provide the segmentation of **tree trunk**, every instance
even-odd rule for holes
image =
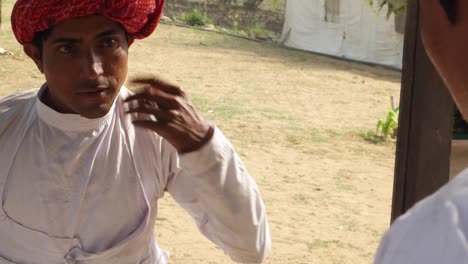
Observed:
[[[205,20],[207,17],[207,10],[208,0],[205,0],[204,3],[204,15],[203,13]]]
[[[2,0],[0,0],[0,28],[1,30],[1,25],[2,23],[1,24],[2,20],[2,11],[1,13],[2,9]]]

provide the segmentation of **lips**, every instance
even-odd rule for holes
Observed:
[[[87,89],[82,89],[76,92],[79,94],[93,94],[100,93],[109,89],[110,88],[104,87],[97,87],[93,88]]]
[[[76,92],[76,95],[83,98],[83,99],[90,100],[100,100],[98,101],[104,100],[111,94],[110,89],[111,88],[103,87],[94,87],[96,88],[92,88],[82,89]]]

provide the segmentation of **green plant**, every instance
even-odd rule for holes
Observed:
[[[234,10],[229,10],[224,19],[228,24],[231,24],[232,29],[235,31],[240,31],[240,26],[241,18],[239,13]]]
[[[382,143],[383,141],[383,140],[380,136],[376,135],[375,131],[369,131],[365,132],[358,132],[358,135],[367,141],[368,141],[375,144]]]
[[[395,139],[397,135],[398,121],[399,113],[399,109],[398,107],[394,109],[390,109],[387,115],[385,120],[380,119],[377,123],[376,135],[382,137],[385,141],[389,139]]]
[[[265,28],[264,24],[256,23],[255,24],[255,25],[248,28],[247,30],[247,34],[251,37],[264,36],[268,35],[268,34]]]
[[[209,19],[204,16],[202,12],[198,9],[194,9],[191,13],[185,14],[182,16],[182,20],[187,24],[191,26],[203,26],[209,23],[210,22]]]
[[[399,14],[405,11],[407,6],[408,0],[378,0],[378,12],[380,12],[384,6],[387,6],[387,18],[389,18],[392,13],[395,14]],[[375,0],[367,0],[369,1],[369,4],[372,8],[375,4]]]
[[[376,144],[385,142],[396,139],[397,135],[398,123],[399,112],[399,108],[390,108],[385,119],[378,119],[376,131],[372,130],[365,132],[358,132],[357,135],[370,142]]]
[[[226,7],[232,6],[237,4],[237,0],[216,0],[215,3],[221,6]]]

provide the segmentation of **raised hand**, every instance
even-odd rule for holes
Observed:
[[[127,114],[136,113],[154,117],[150,119],[138,119],[133,120],[133,125],[153,130],[176,148],[179,153],[191,152],[200,148],[210,140],[214,131],[213,125],[199,113],[190,100],[185,92],[177,85],[164,80],[158,77],[153,77],[149,78],[139,78],[132,80],[133,84],[145,86],[141,92],[129,97],[124,101],[129,105]]]

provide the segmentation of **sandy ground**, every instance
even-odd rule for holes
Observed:
[[[197,106],[222,129],[234,145],[259,185],[267,208],[273,242],[272,252],[266,263],[274,264],[295,263],[352,264],[371,263],[380,238],[389,225],[395,147],[393,143],[371,144],[358,135],[375,127],[377,120],[386,115],[390,95],[399,98],[400,73],[383,69],[344,62],[300,52],[287,50],[207,32],[162,25],[150,39],[136,42],[131,50],[130,77],[148,73],[158,73],[181,84],[189,93]],[[168,195],[161,201],[156,233],[158,243],[172,254],[172,263],[233,263],[222,252],[200,235],[190,218]],[[0,97],[21,90],[38,87],[44,78],[21,52],[21,48],[13,41],[8,24],[4,24],[0,33],[0,46],[14,52],[15,56],[0,56]],[[5,13],[10,9],[7,2]]]
[[[233,39],[212,33],[162,26],[155,37],[133,46],[132,73],[160,72],[187,88],[197,104],[211,119],[215,121],[232,141],[260,186],[267,207],[273,239],[273,251],[267,263],[371,263],[378,242],[389,223],[394,157],[394,144],[377,145],[366,142],[357,134],[375,127],[377,119],[385,117],[391,94],[398,99],[400,73],[358,65]],[[198,234],[190,219],[168,196],[161,204],[161,212],[156,235],[160,244],[173,253],[173,263],[232,263],[223,254]]]

